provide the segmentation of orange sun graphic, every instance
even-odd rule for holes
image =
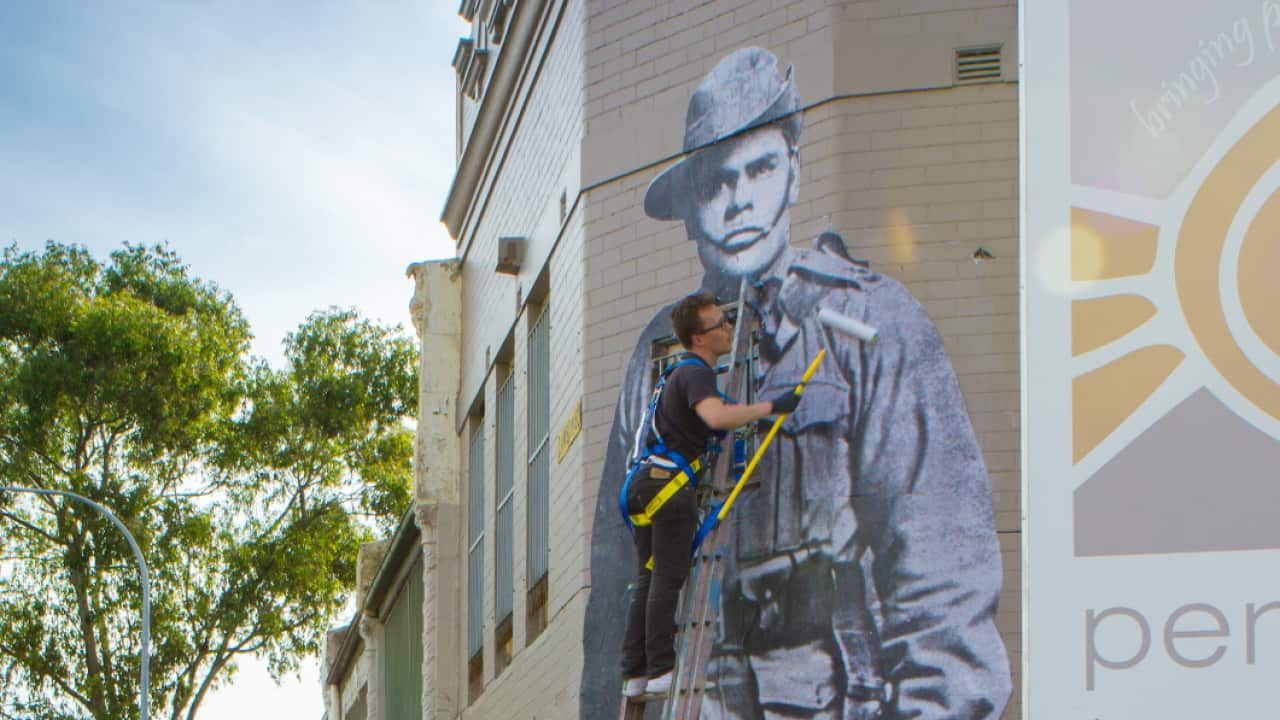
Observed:
[[[1280,105],[1254,100],[1236,118],[1178,189],[1160,201],[1078,186],[1073,189],[1070,241],[1073,463],[1080,464],[1096,452],[1106,456],[1139,433],[1175,402],[1204,386],[1248,422],[1280,440],[1280,254]]]

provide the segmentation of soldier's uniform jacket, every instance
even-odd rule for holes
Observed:
[[[732,513],[736,548],[726,575],[724,636],[717,651],[752,656],[760,703],[820,709],[839,695],[873,700],[885,718],[998,718],[1011,692],[1008,661],[993,619],[1001,584],[1001,563],[990,503],[990,483],[952,367],[934,325],[904,286],[845,256],[838,236],[825,234],[815,250],[787,249],[774,275],[763,278],[754,296],[761,323],[756,397],[769,397],[795,385],[822,347],[829,353],[808,386],[798,410],[788,417],[754,473],[760,485],[740,498]],[[650,343],[671,333],[667,307],[644,330],[627,367],[607,453],[593,535],[593,591],[586,625],[614,604],[600,585],[609,579],[596,568],[625,556],[625,532],[607,511],[624,474],[625,457],[650,391]],[[826,308],[878,328],[880,341],[869,347],[818,324],[817,308]],[[785,682],[768,680],[766,656],[788,645],[816,649],[790,658],[817,655],[787,674]],[[588,658],[616,653],[616,632],[610,640],[588,641]],[[595,683],[590,669],[584,676],[584,698]]]

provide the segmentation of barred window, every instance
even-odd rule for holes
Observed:
[[[549,537],[550,453],[549,440],[550,418],[550,312],[545,306],[530,330],[528,356],[528,504],[527,508],[528,588],[532,589],[547,575],[549,563]]]
[[[479,654],[483,645],[483,598],[484,564],[483,548],[484,544],[484,461],[483,418],[476,418],[471,424],[468,477],[469,490],[468,497],[468,626],[467,630],[468,646],[468,657],[473,658]]]
[[[496,543],[495,612],[497,624],[501,625],[513,612],[514,575],[513,560],[514,432],[515,413],[514,408],[514,381],[510,375],[498,389],[497,401],[496,436],[497,447],[496,466],[496,521],[495,525]]]

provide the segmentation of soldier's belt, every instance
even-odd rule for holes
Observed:
[[[746,560],[740,560],[741,565],[737,573],[737,579],[741,584],[746,585],[785,572],[788,576],[812,557],[819,555],[818,549],[808,546],[802,546],[794,550],[786,551],[762,561]]]

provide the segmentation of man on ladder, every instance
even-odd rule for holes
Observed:
[[[713,432],[731,430],[776,413],[794,412],[801,397],[788,390],[771,399],[743,406],[727,402],[718,390],[714,366],[719,357],[733,349],[733,324],[709,292],[684,297],[671,312],[672,327],[685,352],[657,384],[637,440],[639,445],[620,496],[620,508],[634,535],[638,564],[636,584],[627,616],[622,662],[625,696],[662,695],[670,690],[675,659],[674,646],[675,613],[680,590],[688,576],[693,542],[699,523],[694,486]]]

